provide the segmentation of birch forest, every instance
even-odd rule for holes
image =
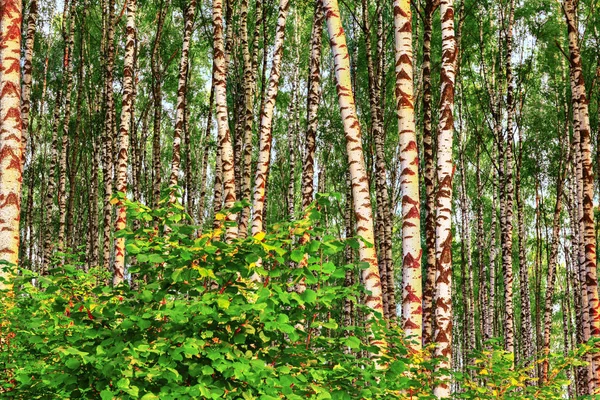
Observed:
[[[0,398],[12,399],[520,399],[600,399],[600,305],[596,249],[600,239],[600,2],[587,0],[0,0]]]

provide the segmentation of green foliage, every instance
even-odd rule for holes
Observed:
[[[152,226],[127,233],[127,249],[134,259],[129,270],[134,283],[113,288],[109,286],[107,272],[95,270],[86,273],[70,258],[43,277],[24,269],[14,284],[14,297],[0,305],[4,320],[1,334],[6,347],[0,354],[0,363],[5,370],[2,389],[4,395],[17,398],[172,399],[201,398],[288,399],[313,398],[323,399],[394,398],[408,392],[415,398],[431,398],[433,378],[427,371],[433,364],[423,363],[420,355],[409,353],[397,328],[387,326],[377,317],[368,323],[369,327],[343,327],[338,312],[345,298],[365,295],[358,287],[343,287],[346,270],[358,268],[353,265],[338,266],[328,261],[328,257],[344,250],[346,244],[335,237],[324,235],[290,251],[290,245],[306,231],[316,234],[310,227],[316,222],[308,219],[292,224],[281,224],[268,235],[227,243],[221,240],[221,228],[197,237],[194,227],[181,224],[182,214],[178,207],[154,211],[138,204],[129,203],[130,216],[149,222],[161,215],[172,230],[167,236],[158,235]],[[379,357],[380,349],[369,343],[370,338],[383,338],[388,342],[389,349]],[[298,262],[306,253],[309,261],[304,268],[290,268],[290,261]],[[304,293],[296,293],[292,289],[302,278],[308,286]],[[255,273],[262,277],[262,283],[251,280]]]
[[[429,348],[422,352],[410,351],[401,331],[376,315],[363,326],[343,326],[340,312],[346,299],[356,299],[367,294],[359,286],[345,287],[343,283],[347,270],[357,273],[361,265],[335,265],[331,260],[348,246],[358,247],[358,239],[340,240],[315,227],[322,215],[314,207],[307,220],[276,225],[271,233],[229,243],[221,239],[225,227],[197,236],[196,227],[181,223],[188,218],[177,205],[155,211],[116,195],[128,205],[129,216],[151,226],[125,232],[131,282],[112,289],[109,272],[98,269],[83,272],[81,254],[57,254],[60,264],[43,277],[23,268],[14,284],[14,293],[0,305],[2,316],[0,364],[4,370],[0,391],[3,396],[22,399],[55,398],[118,399],[190,399],[194,398],[289,399],[430,399],[439,373],[435,371],[436,360],[431,357]],[[526,368],[513,368],[513,359],[495,347],[475,355],[469,374],[453,376],[462,389],[454,397],[464,399],[551,399],[563,392],[565,368],[577,364],[583,353],[552,360],[551,381],[542,387],[534,386]],[[160,236],[151,221],[164,221],[172,230]],[[292,289],[303,279],[308,288],[301,294]],[[312,239],[303,245],[297,245],[299,237],[308,232]],[[387,342],[385,351],[372,344],[375,339]],[[321,208],[330,204],[327,195],[318,198]],[[363,316],[371,311],[356,303]],[[225,215],[217,214],[217,220],[226,221]]]
[[[488,342],[485,350],[475,352],[472,356],[471,363],[467,368],[467,373],[455,373],[455,379],[460,382],[463,390],[454,397],[461,399],[499,399],[510,400],[525,399],[538,400],[562,398],[570,382],[565,373],[573,367],[588,365],[581,361],[592,348],[591,344],[581,346],[577,351],[573,351],[567,356],[555,354],[538,359],[537,363],[542,364],[546,361],[549,362],[550,368],[547,381],[540,385],[539,378],[534,378],[536,365],[515,365],[514,355],[505,351],[501,346],[501,340],[495,339]]]

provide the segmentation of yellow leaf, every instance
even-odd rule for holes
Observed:
[[[485,369],[483,369],[480,371],[480,375],[489,375],[488,371]]]
[[[266,235],[265,232],[260,232],[256,234],[255,233],[254,237],[256,240],[261,241],[265,238]]]
[[[119,203],[119,199],[115,197],[114,197],[110,200],[110,204],[113,205],[115,205]]]
[[[218,213],[215,215],[215,219],[219,221],[225,220],[226,219],[226,215],[222,213]]]

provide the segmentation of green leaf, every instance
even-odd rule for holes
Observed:
[[[308,245],[308,253],[312,254],[316,253],[319,249],[321,244],[319,241],[311,241]]]
[[[256,253],[252,253],[245,256],[245,262],[249,264],[256,263],[260,258]]]
[[[140,252],[140,248],[134,244],[132,243],[127,243],[126,245],[126,249],[128,253],[133,254],[139,254]]]
[[[153,293],[148,290],[143,290],[140,295],[140,299],[144,302],[147,303],[151,302],[153,298]]]
[[[113,393],[110,390],[106,389],[100,392],[101,399],[104,400],[112,400],[114,397]]]
[[[223,309],[228,309],[230,305],[230,301],[224,298],[221,297],[217,299],[217,303],[220,308]]]
[[[303,292],[302,297],[306,303],[315,303],[317,298],[316,292],[314,290],[310,289],[306,289],[304,293]]]
[[[157,254],[150,254],[149,257],[149,262],[157,264],[164,263],[165,261],[163,257],[161,255]]]
[[[74,370],[80,367],[81,363],[78,359],[74,358],[70,358],[66,360],[65,365],[69,368],[73,370]]]
[[[302,260],[304,256],[304,252],[300,250],[293,250],[290,255],[290,259],[295,262],[298,263]]]
[[[359,349],[361,345],[361,342],[357,337],[353,336],[349,336],[344,339],[344,344],[350,348],[353,349]]]

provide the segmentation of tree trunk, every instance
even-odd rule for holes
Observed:
[[[127,10],[126,40],[124,61],[123,82],[123,98],[121,116],[121,123],[119,133],[119,147],[117,173],[117,183],[116,188],[118,192],[125,196],[127,195],[127,175],[128,159],[129,137],[131,125],[131,110],[135,103],[134,88],[135,82],[134,82],[136,26],[135,27],[136,0],[127,0],[126,6]],[[125,266],[125,237],[117,237],[115,241],[115,260],[113,272],[113,285],[116,286],[123,281]],[[115,233],[125,229],[126,225],[126,207],[121,201],[117,205],[117,217],[115,227]]]
[[[171,188],[169,201],[173,204],[176,200],[176,195],[173,188],[178,185],[178,178],[180,170],[180,161],[181,163],[180,153],[181,137],[184,130],[185,116],[185,100],[187,93],[188,79],[189,57],[190,42],[195,14],[196,0],[190,0],[185,11],[183,40],[181,56],[179,68],[179,76],[177,94],[176,114],[173,144],[173,150],[169,185]]]
[[[369,193],[369,188],[365,166],[360,126],[357,116],[353,93],[351,88],[350,65],[345,33],[342,27],[339,8],[337,0],[323,0],[323,6],[334,60],[337,91],[346,140],[346,146],[352,186],[352,193],[357,234],[363,238],[367,243],[374,244],[373,216]],[[367,245],[361,240],[359,250],[359,261],[369,264],[367,268],[362,271],[363,284],[370,295],[366,295],[365,304],[375,312],[383,313],[383,307],[380,278],[375,248]],[[373,344],[385,347],[385,341],[381,340],[373,340]]]
[[[259,153],[256,170],[255,185],[253,200],[252,236],[264,231],[264,222],[266,190],[270,165],[272,138],[272,126],[275,103],[278,91],[282,57],[286,23],[289,6],[289,0],[280,0],[279,9],[273,53],[272,64],[267,90],[264,99],[264,108],[261,113],[259,148]]]
[[[205,207],[206,202],[207,172],[208,159],[210,148],[210,142],[212,126],[212,120],[214,101],[214,77],[211,81],[211,90],[210,95],[206,129],[204,139],[204,144],[202,160],[200,168],[199,198],[198,209],[198,225],[201,227],[204,221]]]
[[[418,146],[416,140],[414,105],[413,70],[412,25],[412,16],[410,0],[394,0],[395,55],[395,64],[396,82],[395,91],[400,153],[401,170],[402,220],[402,240],[403,258],[402,269],[403,279],[402,302],[402,322],[405,335],[414,340],[413,349],[420,349],[422,341],[422,291],[420,215]]]
[[[585,270],[585,279],[587,290],[589,313],[590,337],[600,337],[600,304],[597,285],[596,260],[596,243],[594,222],[593,197],[594,174],[592,166],[590,128],[588,106],[588,102],[582,68],[582,64],[578,40],[578,31],[576,17],[576,3],[572,0],[564,0],[563,9],[567,23],[569,43],[569,50],[574,110],[574,118],[578,120],[578,127],[580,139],[580,147],[575,150],[580,154],[582,188],[580,201],[582,210],[580,217],[580,222],[582,234],[584,253],[580,261]],[[590,378],[590,394],[594,394],[600,385],[600,353],[594,353],[592,367],[594,372]]]
[[[425,238],[427,255],[426,260],[426,278],[423,296],[423,344],[427,345],[433,341],[434,312],[434,292],[436,268],[436,252],[435,245],[436,241],[435,210],[435,171],[432,128],[432,95],[431,72],[431,45],[433,14],[439,2],[435,0],[427,0],[424,11],[423,56],[422,68],[423,82],[423,132],[424,180],[426,196],[425,203]]]
[[[252,57],[249,50],[247,22],[248,4],[248,0],[242,0],[240,8],[240,23],[241,37],[244,66],[244,95],[243,126],[243,137],[242,154],[243,162],[242,185],[242,199],[251,202],[252,151],[254,100],[257,84],[256,80],[258,65],[258,40],[260,36],[260,28],[263,21],[262,0],[257,0],[255,9],[256,19],[253,41]],[[250,215],[250,206],[245,206],[241,213],[239,220],[239,233],[240,238],[246,238],[248,231],[248,222]]]
[[[74,215],[76,191],[77,187],[76,180],[79,164],[83,157],[79,149],[80,137],[82,133],[82,114],[81,110],[83,102],[84,74],[85,57],[84,52],[84,35],[80,35],[79,61],[77,77],[76,111],[75,109],[76,120],[74,128],[73,140],[70,147],[70,164],[68,180],[69,180],[69,193],[67,201],[66,222],[66,234],[65,241],[67,247],[75,248],[74,225]],[[85,6],[82,11],[82,20],[81,26],[84,30],[87,14],[87,9]]]
[[[303,164],[302,179],[302,207],[304,211],[313,201],[314,189],[314,161],[316,145],[316,135],[318,123],[318,112],[321,95],[320,77],[321,71],[321,56],[323,21],[324,16],[323,11],[323,2],[316,0],[310,42],[311,51],[309,64],[307,104],[307,126],[305,140],[305,148]]]
[[[217,145],[220,152],[225,200],[223,206],[227,209],[232,207],[236,200],[234,169],[234,157],[228,121],[228,117],[226,93],[227,67],[223,33],[223,4],[222,0],[213,0],[213,26],[214,32],[213,69],[216,110],[218,133],[218,141]],[[226,236],[227,240],[233,240],[237,235],[237,225],[228,226]],[[233,221],[237,220],[235,214],[229,214],[226,220]]]
[[[383,313],[385,318],[390,318],[390,303],[388,297],[389,292],[387,287],[388,273],[387,250],[388,242],[385,227],[388,222],[386,218],[388,214],[387,208],[389,208],[386,181],[386,171],[384,146],[385,134],[381,120],[382,115],[379,104],[381,100],[380,93],[381,72],[375,62],[380,60],[383,46],[383,36],[381,32],[383,22],[380,18],[382,14],[381,4],[378,3],[376,10],[377,16],[376,48],[374,57],[371,40],[372,36],[369,13],[369,5],[367,1],[362,0],[362,11],[363,27],[367,61],[369,102],[371,118],[370,132],[375,144],[375,163],[376,211],[375,218],[376,242],[379,258],[379,268],[382,287]]]
[[[502,219],[502,258],[504,278],[505,313],[504,324],[505,350],[509,352],[514,352],[514,323],[513,300],[513,280],[512,257],[513,215],[513,198],[514,194],[513,183],[513,151],[512,153],[513,139],[514,95],[514,83],[512,75],[512,40],[514,20],[514,0],[510,0],[510,5],[508,26],[506,32],[506,50],[505,59],[507,90],[506,100],[507,108],[507,123],[505,144],[503,150],[506,161],[504,172],[504,181],[502,194],[504,202],[504,211]]]
[[[0,91],[2,95],[0,99],[0,245],[0,260],[16,265],[18,263],[20,234],[19,225],[21,206],[20,198],[22,179],[22,165],[23,151],[21,131],[22,118],[21,113],[20,57],[21,45],[21,0],[3,0],[1,4],[3,9],[0,15]],[[11,274],[0,270],[0,278],[11,280]],[[0,282],[0,290],[12,288],[9,283]]]
[[[69,68],[70,50],[69,42],[70,34],[69,30],[72,26],[70,19],[73,13],[68,13],[69,16],[65,22],[63,34],[64,41],[63,66],[63,75],[59,80],[59,86],[56,91],[56,97],[53,115],[51,151],[49,170],[48,182],[44,204],[44,208],[46,212],[46,217],[44,231],[44,253],[42,269],[42,273],[46,273],[49,267],[53,249],[53,215],[52,211],[54,202],[54,197],[56,190],[56,166],[59,161],[58,144],[58,132],[60,127],[62,98],[63,94],[62,87],[65,82],[65,76]],[[63,14],[67,15],[68,5],[65,1]]]
[[[522,198],[521,181],[521,169],[522,147],[519,153],[519,159],[515,181],[516,187],[517,219],[519,243],[519,278],[521,309],[521,334],[523,365],[528,366],[531,364],[534,353],[534,347],[531,314],[531,308],[529,290],[529,277],[527,261],[526,243],[527,239],[524,216],[525,216],[524,207],[524,199]],[[519,142],[520,148],[522,141],[522,137]],[[533,374],[533,368],[529,373]],[[551,267],[549,267],[549,275]]]
[[[104,222],[103,231],[103,264],[105,271],[110,269],[112,210],[111,202],[113,185],[113,147],[112,143],[113,139],[114,100],[113,85],[113,73],[115,53],[114,40],[115,0],[108,0],[108,7],[107,35],[106,44],[106,59],[105,84],[105,112],[104,139],[103,137],[104,149],[103,178],[104,182],[104,197],[103,218]]]
[[[440,112],[438,132],[437,167],[438,188],[436,198],[436,252],[435,325],[434,340],[437,344],[434,354],[442,359],[437,368],[450,368],[452,357],[452,300],[451,296],[452,280],[452,233],[451,229],[452,211],[452,181],[454,172],[452,162],[453,120],[456,46],[454,28],[454,0],[441,0],[440,5],[442,32],[442,50]],[[434,394],[441,398],[450,397],[450,386],[447,378],[434,388]]]
[[[30,134],[29,129],[30,121],[32,74],[32,65],[35,35],[37,26],[38,10],[38,5],[37,0],[31,0],[28,14],[22,77],[21,106],[21,114],[22,134],[21,138],[22,144],[22,171],[25,171],[25,163],[27,151],[27,145],[30,141],[30,160],[34,160],[34,147],[33,138],[29,139]],[[33,165],[29,164],[29,173],[28,190],[26,211],[24,214],[25,219],[22,223],[24,227],[24,235],[21,239],[22,244],[21,251],[24,255],[28,251],[27,260],[32,267],[32,257],[31,252],[27,249],[32,249],[33,236],[33,202],[34,176]]]
[[[31,0],[29,6],[26,35],[24,56],[22,76],[21,111],[22,131],[22,135],[21,139],[23,144],[22,149],[22,154],[26,154],[27,143],[30,135],[29,129],[30,121],[31,98],[32,76],[32,72],[33,68],[32,64],[34,48],[34,44],[37,25],[38,13],[38,0]],[[22,157],[23,165],[26,157]]]
[[[71,95],[73,82],[72,75],[72,63],[74,43],[75,1],[71,1],[69,9],[68,28],[65,38],[65,53],[64,68],[65,80],[63,84],[66,88],[64,99],[65,101],[64,105],[62,141],[59,163],[59,189],[58,194],[59,216],[59,226],[57,250],[62,253],[65,249],[66,217],[67,199],[66,182],[67,164],[69,145],[69,125],[71,114]]]
[[[154,108],[153,128],[152,151],[153,181],[152,179],[152,207],[157,209],[160,199],[161,177],[161,152],[160,137],[162,114],[162,87],[161,61],[159,52],[163,28],[167,12],[169,8],[169,0],[162,0],[160,4],[160,9],[157,14],[157,28],[151,53],[152,89]]]
[[[550,351],[550,344],[552,321],[552,313],[554,290],[554,286],[556,278],[556,273],[558,254],[558,250],[560,242],[560,216],[562,208],[562,204],[563,176],[561,171],[557,180],[556,199],[553,221],[553,233],[550,254],[550,258],[548,262],[547,285],[545,297],[544,318],[543,354],[547,357]],[[547,382],[548,378],[548,359],[545,357],[542,367],[542,372],[540,379],[542,384]],[[564,166],[561,159],[559,171],[563,170]],[[565,133],[568,135],[568,131]]]

